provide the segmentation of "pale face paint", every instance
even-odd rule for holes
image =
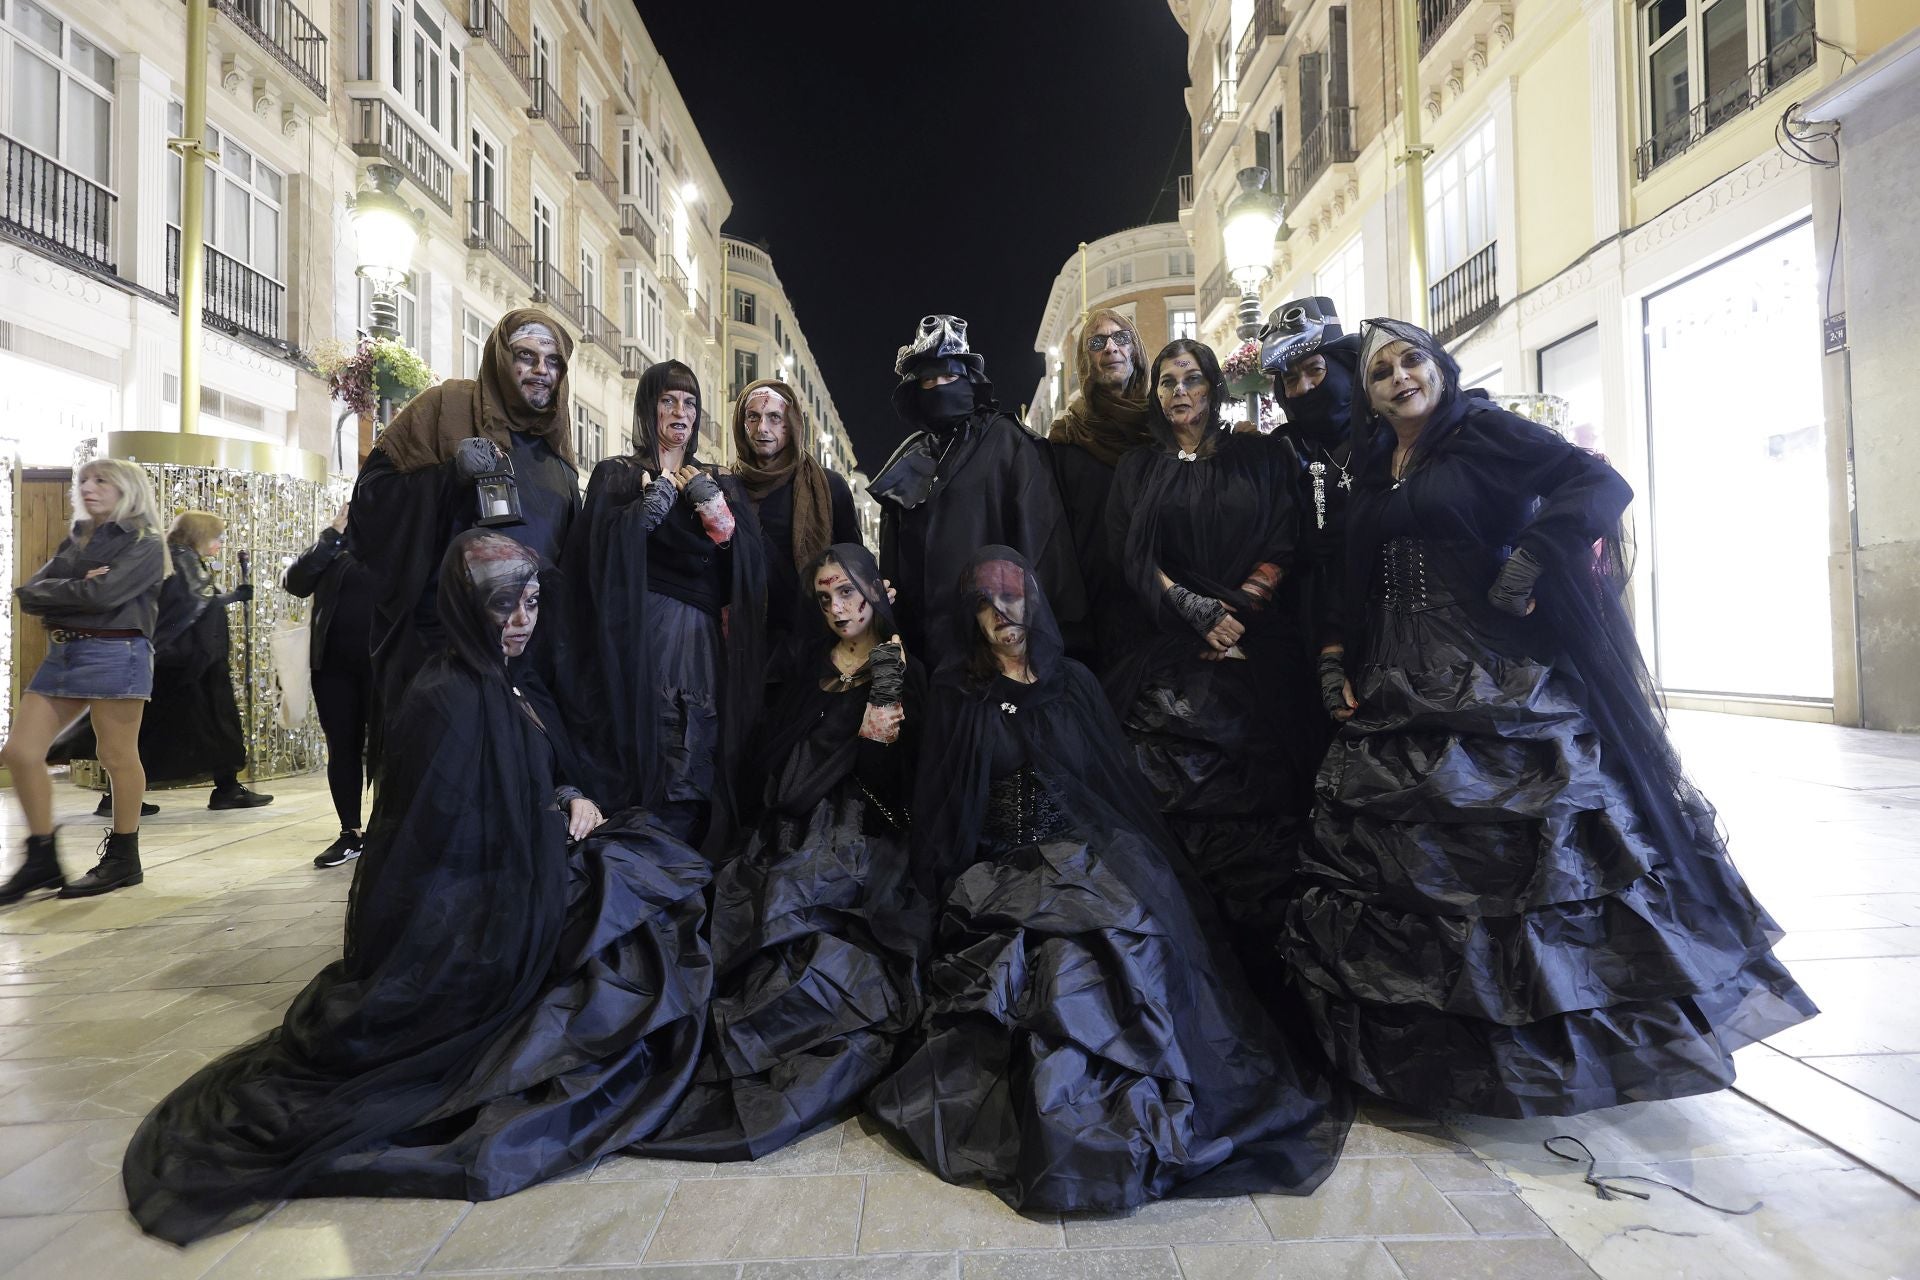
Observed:
[[[853,640],[866,633],[871,624],[873,615],[872,606],[838,563],[828,562],[816,572],[814,584],[816,601],[832,630],[843,640]]]
[[[743,413],[743,422],[747,443],[758,461],[765,463],[773,461],[786,449],[790,434],[787,418],[788,407],[784,397],[768,388],[762,388],[749,397]]]

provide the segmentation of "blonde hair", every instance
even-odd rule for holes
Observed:
[[[80,484],[87,479],[97,477],[112,485],[119,491],[120,497],[114,508],[104,519],[143,537],[161,537],[161,523],[157,499],[146,471],[136,462],[100,456],[83,464],[75,471],[73,501],[77,539],[83,546],[90,539],[95,526],[80,499]],[[162,578],[171,574],[171,557],[162,556]]]
[[[188,545],[197,551],[204,551],[207,545],[224,534],[227,523],[223,518],[213,513],[196,510],[185,510],[176,515],[167,533],[167,542],[177,545]]]

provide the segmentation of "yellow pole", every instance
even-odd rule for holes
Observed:
[[[1416,0],[1399,0],[1396,7],[1403,136],[1405,148],[1399,159],[1405,168],[1405,187],[1407,196],[1409,319],[1423,327],[1429,327],[1429,285],[1427,277],[1427,246],[1424,203],[1424,159],[1433,149],[1421,142],[1421,105],[1419,89],[1419,54]]]
[[[195,433],[200,407],[199,353],[201,345],[205,255],[205,195],[207,151],[205,144],[206,78],[210,0],[187,0],[186,77],[182,138],[169,141],[183,161],[178,289],[180,310],[181,350],[179,385],[180,428],[183,433]]]

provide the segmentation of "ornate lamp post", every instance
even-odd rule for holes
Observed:
[[[395,167],[382,164],[369,165],[366,174],[374,189],[359,192],[353,199],[349,210],[356,243],[357,273],[373,283],[369,330],[374,337],[399,337],[397,289],[409,275],[412,257],[424,223],[423,214],[411,208],[396,191],[402,175]]]
[[[1269,171],[1260,165],[1240,169],[1236,176],[1241,188],[1229,201],[1223,213],[1222,232],[1224,255],[1228,272],[1241,291],[1237,335],[1242,339],[1253,339],[1261,324],[1262,306],[1259,290],[1271,277],[1274,239],[1280,228],[1284,211],[1282,200],[1268,189]]]

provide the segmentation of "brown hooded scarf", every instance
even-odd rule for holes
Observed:
[[[1050,442],[1078,445],[1107,467],[1115,466],[1126,453],[1153,440],[1146,427],[1149,394],[1147,358],[1135,323],[1119,311],[1103,308],[1090,313],[1079,335],[1080,388],[1063,413],[1055,419],[1047,435]],[[1100,385],[1095,377],[1097,359],[1086,347],[1086,341],[1102,321],[1112,321],[1130,335],[1134,370],[1125,386],[1116,392]]]
[[[545,438],[549,447],[570,465],[575,465],[566,371],[558,379],[552,403],[545,411],[528,406],[514,377],[510,335],[528,324],[540,324],[553,334],[563,360],[570,362],[574,343],[558,320],[538,308],[522,308],[507,312],[493,329],[483,350],[478,379],[453,379],[429,388],[407,404],[375,442],[400,473],[417,471],[452,458],[461,439],[484,437],[506,452],[511,450],[510,431]]]
[[[734,404],[732,434],[737,460],[734,470],[756,506],[768,495],[790,480],[793,484],[792,553],[796,570],[805,568],[833,542],[832,496],[825,470],[810,452],[811,436],[800,397],[791,384],[775,379],[759,379],[748,386]],[[748,401],[759,391],[771,391],[784,399],[789,434],[785,450],[770,464],[763,466],[751,450],[744,421]]]

